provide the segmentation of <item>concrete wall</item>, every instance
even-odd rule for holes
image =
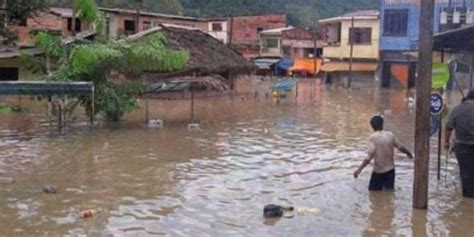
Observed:
[[[39,77],[43,76],[42,75],[34,74],[30,71],[25,68],[17,57],[12,59],[0,59],[0,68],[18,68],[19,75],[19,79],[20,81],[33,80],[39,80]]]
[[[380,50],[391,50],[410,51],[417,50],[418,46],[417,43],[419,36],[420,0],[401,0],[397,1],[389,0],[381,0],[381,31]],[[406,37],[389,37],[383,36],[384,15],[385,9],[408,9],[408,33]],[[448,0],[436,0],[434,14],[434,32],[436,33],[440,32],[440,27],[441,13],[444,8],[448,6]],[[468,11],[474,11],[474,1],[466,0]],[[452,0],[453,7],[461,7],[463,4],[463,0]]]
[[[282,57],[282,51],[281,36],[267,36],[261,35],[260,46],[260,56],[267,57]],[[270,48],[266,46],[266,41],[270,39],[272,39],[278,41],[278,45],[279,46]]]
[[[226,21],[208,21],[207,24],[208,25],[207,32],[215,38],[219,40],[225,44],[227,44],[229,40],[229,35],[228,22]],[[213,24],[221,24],[222,28],[222,31],[213,31]]]
[[[380,20],[354,20],[354,27],[368,27],[372,28],[372,40],[370,44],[354,44],[353,53],[353,58],[366,59],[379,59],[379,47],[380,25]],[[343,20],[341,26],[341,40],[339,44],[335,45],[328,45],[323,47],[324,49],[323,57],[325,58],[342,59],[350,57],[350,48],[351,46],[349,42],[349,30],[351,27],[351,20]]]
[[[143,31],[145,27],[144,22],[150,22],[152,27],[156,26],[160,24],[171,24],[188,27],[196,28],[208,33],[208,22],[201,22],[196,20],[180,19],[176,19],[163,17],[153,16],[141,16],[139,20],[139,27],[138,31]],[[123,13],[121,14],[106,12],[105,16],[110,22],[108,30],[110,39],[115,39],[119,38],[124,37],[129,34],[134,32],[125,32],[124,24],[126,20],[136,21],[135,16],[136,15]]]
[[[419,5],[411,3],[391,5],[384,5],[385,0],[382,0],[380,12],[380,31],[381,35],[380,42],[380,50],[399,50],[408,51],[417,49],[417,43],[419,36],[419,27],[420,9]],[[384,25],[384,14],[386,9],[408,9],[408,28],[407,36],[401,37],[388,37],[383,35],[384,31],[383,27]]]

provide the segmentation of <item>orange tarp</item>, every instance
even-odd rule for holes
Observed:
[[[303,72],[313,74],[318,74],[320,70],[321,66],[321,59],[295,59],[294,64],[294,66],[289,69],[289,72]]]
[[[330,63],[326,63],[321,67],[321,71],[328,72],[348,72],[350,68],[350,66],[348,62],[328,62]],[[355,62],[352,66],[352,71],[361,72],[374,72],[376,71],[378,67],[378,63],[368,63]]]

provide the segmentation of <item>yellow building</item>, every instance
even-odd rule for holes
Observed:
[[[326,41],[324,48],[323,57],[333,59],[348,59],[350,56],[351,40],[350,33],[352,30],[353,40],[353,58],[378,60],[379,56],[379,44],[380,26],[379,11],[375,10],[368,11],[358,11],[341,16],[327,19],[320,20],[319,23],[326,33]]]
[[[351,76],[354,74],[362,74],[365,76],[375,77],[374,73],[378,70],[379,48],[380,25],[379,10],[364,10],[362,11],[357,11],[333,18],[323,19],[319,21],[324,35],[325,41],[323,45],[323,55],[324,63],[320,71],[333,74],[337,74],[341,77],[345,77],[344,73],[351,72]],[[352,55],[353,63],[350,67],[351,49],[352,47]]]

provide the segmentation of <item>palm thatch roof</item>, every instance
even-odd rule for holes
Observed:
[[[193,28],[162,24],[160,26],[135,34],[123,40],[128,41],[136,41],[148,35],[158,32],[163,32],[167,40],[166,45],[172,49],[179,50],[184,50],[190,52],[190,60],[182,71],[162,75],[162,78],[180,77],[190,75],[207,75],[218,74],[223,75],[228,73],[237,74],[244,74],[249,73],[254,69],[252,64],[243,58],[241,54],[224,44],[210,35],[197,29]]]

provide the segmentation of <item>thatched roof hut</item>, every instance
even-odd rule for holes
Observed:
[[[248,74],[254,69],[252,64],[243,58],[241,54],[224,44],[210,35],[197,29],[164,24],[159,26],[139,33],[128,37],[124,41],[136,41],[148,35],[158,32],[163,32],[167,40],[167,46],[176,50],[184,50],[190,52],[190,59],[186,66],[182,71],[165,74],[161,74],[145,75],[145,77],[158,77],[163,79],[195,75],[199,76],[214,75],[221,75],[225,77],[240,74]]]

